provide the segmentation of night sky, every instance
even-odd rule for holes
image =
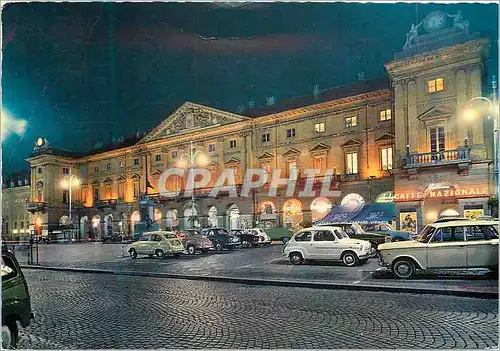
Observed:
[[[234,7],[203,3],[21,3],[4,5],[2,13],[3,33],[2,102],[2,116],[28,121],[24,134],[10,133],[2,142],[3,174],[28,168],[25,159],[31,152],[36,138],[40,136],[47,138],[53,147],[82,151],[90,150],[98,142],[106,143],[116,138],[152,128],[186,100],[234,112],[239,105],[254,99],[257,108],[264,105],[266,97],[274,95],[278,100],[311,93],[315,84],[324,89],[357,81],[357,73],[365,72],[365,79],[386,76],[383,64],[393,59],[394,52],[401,50],[411,23],[418,23],[431,11],[440,10],[454,15],[460,8],[472,31],[488,35],[494,44],[498,42],[498,6],[493,4],[445,4],[257,3]],[[495,44],[488,75],[496,74],[497,49]]]

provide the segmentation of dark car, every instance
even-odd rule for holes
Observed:
[[[363,231],[367,233],[381,234],[390,236],[390,241],[395,242],[400,241],[411,240],[413,233],[404,231],[394,230],[389,224],[385,223],[378,223],[376,224],[362,224],[361,226]]]
[[[19,325],[24,328],[28,327],[33,317],[29,292],[25,278],[17,261],[13,253],[7,250],[2,245],[2,260],[1,264],[2,286],[2,348],[7,349],[16,349],[19,339]]]
[[[212,241],[202,235],[199,230],[195,229],[189,229],[182,232],[176,233],[177,237],[181,240],[189,255],[194,255],[198,251],[203,253],[207,253],[213,246]]]
[[[228,230],[221,228],[205,228],[201,230],[201,234],[211,240],[214,247],[216,251],[220,251],[225,248],[229,250],[233,250],[237,246],[241,244],[240,239],[236,236],[230,234]]]
[[[259,244],[259,237],[258,235],[254,235],[251,231],[241,230],[237,229],[239,230],[231,230],[230,233],[240,238],[242,248],[243,247],[257,247]]]
[[[103,244],[104,243],[116,243],[120,242],[120,244],[123,240],[123,238],[121,235],[112,233],[114,234],[112,234],[104,237],[102,239]]]
[[[378,245],[390,241],[390,235],[381,233],[372,233],[364,231],[360,225],[356,223],[337,223],[329,225],[331,226],[341,227],[345,231],[349,238],[369,241],[372,245],[372,247],[377,248]]]

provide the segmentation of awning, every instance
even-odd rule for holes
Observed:
[[[396,213],[395,203],[371,203],[365,205],[357,214],[351,221],[353,222],[366,224],[385,223],[391,221],[394,217]]]
[[[320,220],[315,222],[315,224],[326,224],[341,223],[352,222],[353,218],[360,212],[363,206],[356,207],[344,205],[335,205],[332,209],[327,215]]]

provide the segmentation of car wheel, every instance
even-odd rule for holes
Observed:
[[[6,325],[2,325],[2,348],[5,349],[14,349],[17,347],[18,339],[18,328],[17,323],[15,320],[8,322],[7,323]]]
[[[358,261],[358,257],[357,256],[354,252],[350,251],[347,251],[342,254],[342,262],[345,266],[350,267],[354,266],[356,265]]]
[[[294,252],[289,255],[290,262],[295,265],[300,265],[302,264],[304,260],[301,254],[297,252]]]
[[[216,251],[222,251],[223,247],[221,243],[220,242],[216,242],[214,246]]]
[[[401,259],[393,263],[393,264],[391,268],[393,275],[398,278],[403,279],[407,279],[411,277],[415,272],[415,266],[413,262],[409,259]]]
[[[155,255],[159,258],[163,258],[164,256],[165,255],[163,250],[159,249],[158,248],[155,252]]]
[[[130,249],[129,252],[129,254],[132,259],[136,259],[137,257],[137,253],[135,249]]]
[[[287,237],[285,237],[281,238],[282,245],[283,244],[285,244],[291,239]]]
[[[249,243],[246,241],[242,241],[242,245],[241,243],[242,248],[248,248],[249,247]]]
[[[189,255],[195,255],[196,251],[195,247],[194,245],[190,245],[187,247],[187,251]]]

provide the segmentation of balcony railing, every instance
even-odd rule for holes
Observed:
[[[48,206],[46,202],[26,202],[26,208],[25,206],[26,211],[33,213],[40,212],[46,212],[47,210],[47,206]]]
[[[439,165],[454,164],[466,162],[470,161],[470,148],[460,148],[458,149],[432,152],[411,154],[405,156],[404,160],[405,168],[415,168],[429,166]]]
[[[117,199],[104,199],[102,200],[96,200],[94,201],[95,207],[100,208],[98,209],[111,208],[115,209],[117,204]]]

